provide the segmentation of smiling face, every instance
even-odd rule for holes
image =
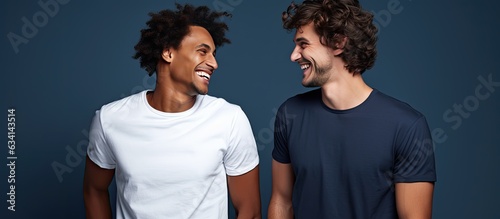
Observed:
[[[315,32],[312,22],[297,29],[294,39],[295,47],[291,55],[291,61],[298,63],[303,71],[302,85],[306,87],[315,87],[324,85],[329,80],[332,67],[332,49],[320,43],[319,35]]]
[[[191,96],[199,94],[207,94],[209,82],[213,72],[218,66],[215,56],[215,44],[209,32],[205,28],[197,26],[190,26],[190,32],[183,39],[178,49],[174,49],[170,48],[163,51],[162,58],[170,64],[169,67],[171,86],[177,91],[187,94]]]

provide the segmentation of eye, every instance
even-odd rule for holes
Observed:
[[[304,42],[300,42],[302,43],[299,43],[299,48],[300,46],[303,50],[308,44]]]
[[[205,49],[202,49],[198,50],[202,55],[205,55],[209,52]]]

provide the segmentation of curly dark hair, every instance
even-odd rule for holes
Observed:
[[[376,48],[377,36],[377,29],[373,23],[373,14],[362,9],[358,0],[305,0],[302,4],[298,5],[292,2],[285,12],[282,15],[283,27],[288,30],[296,29],[313,22],[315,30],[320,37],[322,44],[334,49],[338,49],[337,46],[341,44],[342,40],[346,37],[347,41],[343,48],[343,52],[339,55],[346,64],[346,68],[349,72],[362,74],[364,71],[373,67],[376,57],[377,52]]]
[[[225,37],[225,31],[229,30],[226,23],[216,20],[223,17],[231,17],[231,14],[224,12],[219,12],[211,11],[208,7],[204,6],[195,7],[189,4],[181,5],[176,3],[177,11],[165,9],[157,13],[148,13],[151,18],[147,23],[148,28],[141,30],[141,37],[139,41],[135,46],[136,54],[132,57],[140,60],[140,66],[146,70],[150,76],[156,71],[156,66],[161,56],[162,51],[166,48],[171,48],[178,49],[183,39],[189,32],[189,26],[200,26],[208,30],[214,41],[216,47],[220,47],[225,43],[230,43],[230,40]]]

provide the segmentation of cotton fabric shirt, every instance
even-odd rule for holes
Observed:
[[[282,104],[277,113],[275,129],[275,146],[271,156],[278,162],[291,164],[295,178],[292,196],[292,202],[295,218],[325,218],[332,219],[339,218],[360,219],[373,218],[390,219],[397,218],[394,184],[401,182],[434,182],[436,177],[433,145],[428,126],[424,116],[407,104],[386,95],[375,89],[363,103],[351,109],[345,110],[334,110],[326,106],[321,100],[321,90],[317,89],[292,97]]]
[[[227,102],[223,99],[205,95],[198,95],[193,107],[186,111],[177,113],[167,113],[156,110],[149,105],[146,98],[146,90],[139,93],[105,105],[97,111],[92,123],[89,140],[88,155],[92,161],[102,168],[115,169],[115,179],[117,187],[117,195],[116,212],[117,218],[139,218],[143,219],[154,218],[228,218],[228,199],[226,175],[235,176],[246,173],[258,165],[259,159],[250,124],[246,116],[239,106]]]

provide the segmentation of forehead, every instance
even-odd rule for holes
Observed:
[[[187,46],[188,45],[196,46],[201,44],[205,44],[210,46],[213,49],[215,49],[215,45],[212,37],[208,31],[204,28],[199,26],[190,26],[189,31],[189,32],[184,38],[181,43],[181,45]]]
[[[294,41],[303,40],[314,41],[319,40],[319,36],[315,31],[313,23],[312,22],[310,23],[302,26],[296,29],[296,32],[294,37]]]

